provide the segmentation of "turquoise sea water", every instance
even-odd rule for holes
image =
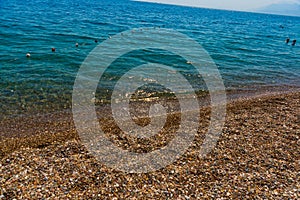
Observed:
[[[2,115],[20,114],[32,111],[42,111],[57,110],[70,107],[72,91],[75,78],[81,64],[89,53],[101,42],[118,33],[136,28],[164,28],[173,29],[185,34],[195,40],[205,48],[219,68],[227,90],[254,90],[262,86],[287,87],[285,86],[300,87],[300,18],[294,17],[194,8],[136,2],[121,0],[94,1],[88,0],[65,0],[59,1],[25,0],[0,0],[0,7],[0,108]],[[125,63],[133,64],[141,59],[154,61],[169,65],[180,63],[178,57],[160,52],[158,57],[157,52],[140,51],[137,56],[132,53],[130,60],[125,58],[117,64],[112,73],[108,73],[108,77],[117,77],[123,73],[121,66]],[[184,62],[182,68],[183,73],[189,74],[191,82],[197,78]],[[288,37],[299,40],[296,46],[286,45],[284,40]],[[193,84],[196,90],[205,90],[202,80]],[[104,83],[99,86],[98,92],[112,88]],[[32,55],[29,59],[25,57],[28,52]],[[56,52],[51,51],[52,47],[56,48]],[[74,45],[78,43],[78,48]]]

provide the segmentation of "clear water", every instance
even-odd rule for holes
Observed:
[[[1,115],[21,114],[30,111],[46,112],[71,107],[71,97],[74,81],[79,68],[86,57],[98,44],[113,35],[133,28],[148,27],[162,27],[182,32],[200,43],[209,53],[219,68],[227,89],[233,90],[240,89],[254,89],[261,86],[291,86],[300,87],[300,18],[294,17],[214,10],[135,2],[124,0],[101,0],[97,1],[87,0],[54,0],[50,1],[34,0],[0,0],[0,7],[0,109]],[[177,57],[168,55],[162,56],[141,51],[131,59],[125,61],[122,63],[137,62],[146,58],[170,65],[180,63]],[[118,70],[118,64],[116,64],[112,73],[107,76],[117,77],[123,74],[122,69]],[[288,37],[298,39],[296,46],[286,45],[284,40]],[[203,82],[194,83],[199,90],[205,89]],[[99,93],[110,88],[103,83],[98,90]],[[191,75],[190,81],[194,80],[193,72],[186,72]],[[26,52],[31,52],[31,58],[26,58]],[[56,52],[51,52],[52,47],[56,47]],[[94,43],[95,38],[99,43]],[[79,46],[75,47],[76,42]]]

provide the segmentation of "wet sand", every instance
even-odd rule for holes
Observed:
[[[123,199],[209,199],[214,198],[235,199],[295,199],[300,198],[300,100],[300,92],[291,92],[276,94],[257,94],[246,98],[232,99],[227,106],[227,116],[223,132],[215,148],[203,159],[199,158],[199,152],[208,126],[210,107],[202,107],[198,132],[194,142],[187,152],[174,163],[161,170],[144,174],[129,174],[110,169],[97,161],[81,143],[74,126],[71,113],[68,111],[38,116],[29,116],[7,119],[0,122],[0,189],[0,199],[21,198],[28,198],[33,199],[50,197],[56,199],[66,198]],[[151,140],[144,144],[135,144],[135,140],[124,140],[111,133],[111,139],[117,139],[116,144],[124,148],[138,152],[151,150],[163,145],[166,141]],[[108,118],[105,128],[112,130],[116,129],[114,124]],[[177,122],[178,118],[174,115],[171,121]],[[152,142],[152,148],[147,147],[148,142]],[[163,136],[158,139],[167,140]]]

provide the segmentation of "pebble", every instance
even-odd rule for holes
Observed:
[[[134,174],[119,172],[109,168],[96,160],[87,150],[78,139],[74,138],[61,142],[57,142],[58,137],[49,130],[50,138],[56,138],[50,144],[37,148],[31,140],[31,145],[21,147],[11,152],[4,152],[4,145],[0,142],[0,150],[5,153],[0,158],[0,199],[108,199],[233,199],[241,197],[248,199],[300,199],[299,176],[298,166],[299,146],[298,139],[300,127],[296,117],[298,113],[300,93],[292,95],[281,95],[270,98],[261,98],[262,101],[252,100],[237,102],[228,105],[227,119],[223,132],[215,149],[205,157],[200,159],[198,153],[202,143],[206,125],[209,125],[209,118],[202,118],[195,142],[176,162],[160,170],[144,174]],[[122,140],[115,142],[121,146],[126,143],[133,148],[138,146],[130,137],[126,142]],[[284,115],[285,121],[274,120],[272,116],[279,116]],[[288,134],[282,124],[292,129]],[[156,147],[161,143],[154,140],[152,144]],[[202,114],[209,113],[209,109],[204,109]],[[141,142],[139,147],[142,148],[146,146]],[[15,139],[14,145],[18,144],[19,140]],[[110,130],[115,131],[113,126],[109,126]],[[66,137],[66,132],[60,137]],[[58,123],[60,130],[63,126]],[[162,135],[160,139],[166,139]],[[177,120],[172,120],[173,124]]]

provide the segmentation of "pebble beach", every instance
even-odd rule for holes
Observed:
[[[264,13],[251,9],[229,8],[229,3],[208,1],[218,7],[197,8],[193,1],[189,7],[131,0],[87,1],[79,0],[45,1],[0,0],[0,200],[13,199],[159,199],[252,199],[291,200],[300,199],[300,52],[299,44],[300,18],[296,16],[276,15],[272,12]],[[290,1],[292,8],[297,8],[296,2]],[[235,6],[249,4],[236,1]],[[277,6],[270,1],[270,7]]]
[[[215,148],[205,158],[199,158],[199,152],[209,118],[209,107],[202,108],[199,129],[193,144],[176,162],[164,168],[154,172],[135,174],[121,172],[110,168],[99,162],[92,156],[81,142],[74,127],[71,116],[67,113],[56,113],[43,118],[39,116],[25,119],[11,119],[9,124],[4,119],[1,123],[0,158],[0,199],[300,199],[300,95],[299,91],[285,94],[277,94],[232,100],[227,104],[227,115],[222,134]],[[11,135],[4,134],[10,129]],[[119,143],[127,143],[123,141]]]

